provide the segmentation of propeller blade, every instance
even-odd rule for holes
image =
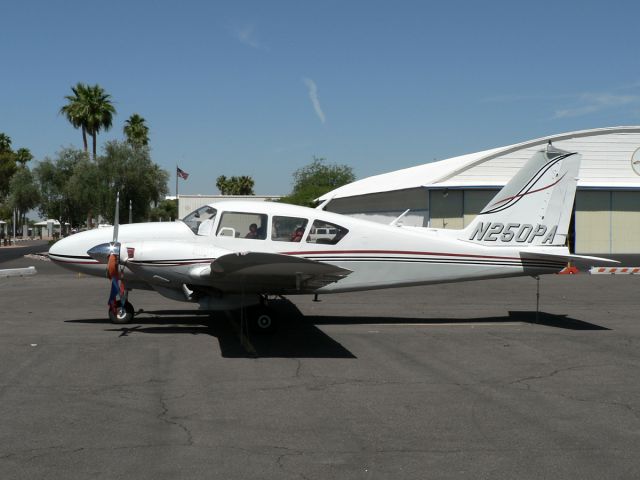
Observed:
[[[113,242],[114,243],[116,243],[118,238],[119,220],[119,191],[117,194],[114,221]]]

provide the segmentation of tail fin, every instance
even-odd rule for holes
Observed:
[[[573,206],[581,155],[556,149],[550,145],[546,149],[537,152],[489,203],[463,232],[460,239],[488,245],[517,245],[521,246],[532,245],[559,246],[565,245]]]

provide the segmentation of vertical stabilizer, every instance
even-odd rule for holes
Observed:
[[[565,245],[573,206],[581,155],[557,149],[550,145],[544,150],[537,152],[489,203],[463,232],[460,239],[488,245],[514,245],[525,246],[530,245],[561,246]]]

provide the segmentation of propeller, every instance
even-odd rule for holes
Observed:
[[[110,312],[116,318],[126,315],[127,293],[123,280],[124,270],[124,262],[127,260],[121,257],[121,244],[118,240],[119,226],[119,191],[116,198],[113,234],[112,242],[97,245],[88,250],[87,254],[99,262],[107,264],[107,276],[111,281],[111,291],[108,303]]]
[[[114,220],[113,238],[111,243],[103,243],[95,246],[88,250],[87,253],[90,257],[96,260],[100,263],[108,264],[112,255],[115,255],[119,264],[120,256],[120,249],[121,245],[118,241],[119,223],[119,192],[117,193]]]

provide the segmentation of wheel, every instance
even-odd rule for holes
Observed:
[[[277,328],[277,322],[275,317],[270,309],[264,306],[258,306],[250,309],[249,313],[250,325],[251,330],[257,333],[261,333],[266,334],[275,332]]]
[[[133,305],[127,301],[123,309],[118,303],[115,313],[110,307],[109,312],[109,318],[112,323],[117,324],[125,324],[129,323],[133,319],[135,312]]]

